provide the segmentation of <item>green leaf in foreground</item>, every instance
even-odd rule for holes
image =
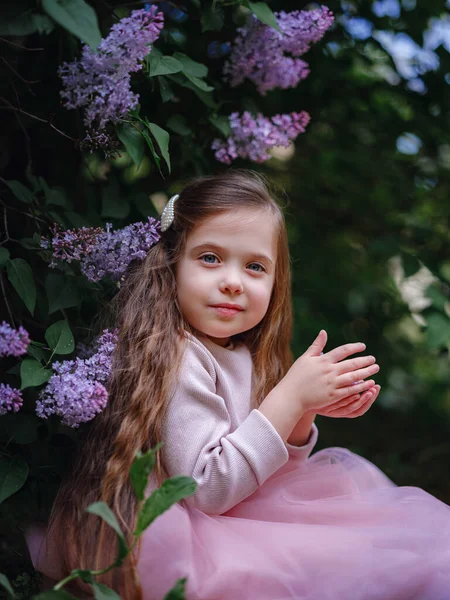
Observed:
[[[147,62],[149,69],[149,76],[151,77],[164,75],[176,73],[180,72],[183,68],[181,62],[170,56],[162,56],[154,55],[152,52],[148,57]]]
[[[154,467],[156,456],[156,451],[162,446],[159,443],[156,447],[143,454],[138,452],[133,462],[130,472],[130,478],[136,495],[139,501],[143,501],[145,488],[147,487],[149,476]]]
[[[0,268],[4,267],[9,259],[10,259],[10,254],[8,250],[6,248],[0,247]]]
[[[31,203],[34,198],[34,194],[24,185],[20,182],[15,180],[10,180],[6,182],[8,186],[14,194],[16,198],[25,203]]]
[[[171,171],[171,167],[169,151],[169,144],[170,136],[168,132],[157,125],[156,124],[147,122],[146,124],[151,133],[154,137],[159,147],[160,152],[166,163],[168,167],[169,175]]]
[[[120,600],[120,597],[115,591],[103,584],[94,582],[91,585],[94,592],[94,596],[95,600]]]
[[[139,514],[136,529],[133,535],[140,536],[151,523],[159,516],[173,505],[184,498],[193,495],[196,489],[196,483],[192,478],[183,476],[171,477],[162,483],[161,487],[155,490],[146,501]]]
[[[139,129],[127,123],[118,123],[116,126],[116,133],[120,140],[124,145],[126,150],[139,170],[140,165],[141,165],[145,150],[145,141]]]
[[[177,581],[174,587],[165,595],[163,600],[185,600],[186,597],[185,592],[186,592],[185,588],[187,579],[184,578]]]
[[[29,469],[27,464],[21,457],[9,457],[4,455],[0,457],[0,504],[7,498],[11,496],[19,490],[24,484],[28,476]]]
[[[9,598],[14,600],[15,596],[14,591],[8,579],[4,574],[0,573],[0,586],[1,586],[5,589],[7,593]]]
[[[268,5],[264,2],[251,2],[249,1],[244,3],[255,15],[261,22],[271,27],[280,33],[280,29],[275,16],[273,12]]]
[[[49,590],[51,591],[44,592],[38,595],[33,597],[33,600],[77,600],[74,596],[67,592],[63,590]]]
[[[69,354],[73,352],[75,348],[75,343],[72,332],[68,323],[65,319],[63,319],[52,324],[45,332],[45,338],[50,347],[57,354]]]
[[[20,389],[23,390],[29,387],[36,387],[41,385],[49,380],[53,373],[52,370],[44,368],[39,361],[32,358],[25,358],[20,364],[21,385]]]
[[[114,514],[105,502],[95,502],[86,508],[86,512],[99,516],[116,532],[118,538],[119,550],[116,562],[116,566],[120,566],[125,558],[129,553],[129,549],[127,545],[125,537],[120,527]]]
[[[36,300],[36,289],[30,265],[23,258],[17,258],[6,262],[8,278],[11,283],[23,301],[25,305],[31,314],[34,315]]]
[[[73,34],[94,49],[101,43],[101,35],[95,10],[87,3],[83,0],[42,0],[42,6],[47,14],[66,30]]]

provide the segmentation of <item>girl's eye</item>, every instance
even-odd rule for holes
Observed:
[[[251,263],[248,268],[252,269],[250,270],[254,270],[257,272],[265,272],[266,270],[264,266],[258,263]],[[256,267],[256,269],[251,268],[253,267]]]
[[[199,258],[208,264],[214,264],[215,260],[217,260],[217,258],[215,255],[211,254],[206,254],[202,256]]]

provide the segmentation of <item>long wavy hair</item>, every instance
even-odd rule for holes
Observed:
[[[290,346],[292,330],[292,317],[289,254],[286,229],[282,212],[265,180],[252,171],[231,170],[223,174],[191,180],[183,189],[175,205],[174,224],[165,232],[143,261],[130,266],[117,294],[110,303],[108,317],[102,322],[118,328],[118,341],[114,351],[112,372],[108,385],[109,398],[107,407],[92,422],[74,460],[74,466],[59,490],[51,513],[48,531],[48,541],[57,551],[65,576],[74,568],[102,569],[114,561],[117,548],[116,533],[99,518],[84,511],[90,503],[102,500],[112,508],[130,542],[136,522],[137,504],[129,479],[130,466],[138,450],[146,451],[161,441],[162,424],[182,357],[182,346],[179,342],[182,331],[197,334],[185,320],[178,306],[175,270],[190,232],[205,219],[241,207],[267,211],[268,217],[274,219],[278,235],[276,270],[273,289],[268,309],[262,321],[250,330],[239,334],[239,338],[249,347],[254,363],[255,398],[258,405],[285,374],[293,362]],[[137,572],[138,550],[128,557],[121,569],[115,569],[103,577],[102,581],[117,591],[125,600],[138,600],[142,598]],[[164,477],[164,446],[157,456],[156,473],[160,483]],[[80,582],[72,590],[88,598],[90,588]]]

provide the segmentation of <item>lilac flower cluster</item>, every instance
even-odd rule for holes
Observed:
[[[110,377],[113,351],[117,342],[117,328],[112,333],[105,329],[97,341],[95,353],[89,358],[71,360],[53,363],[54,372],[47,385],[41,393],[36,404],[36,412],[38,416],[45,419],[54,414],[61,417],[63,424],[76,428],[82,423],[90,421],[105,408],[108,398],[108,393],[105,385]]]
[[[281,33],[260,22],[256,17],[252,16],[247,26],[239,29],[231,54],[224,67],[224,77],[230,82],[231,86],[237,86],[247,78],[253,82],[261,95],[265,95],[267,91],[278,87],[284,89],[294,87],[309,74],[308,64],[297,57],[308,51],[312,44],[320,40],[332,24],[335,18],[327,7],[322,6],[318,9],[287,12],[282,11],[275,14]]]
[[[111,223],[106,224],[106,231],[100,228],[82,228],[77,231],[73,230],[58,232],[56,226],[53,231],[53,237],[50,242],[44,237],[41,242],[42,247],[53,250],[53,258],[49,266],[53,268],[57,265],[54,259],[70,262],[74,260],[80,261],[82,273],[92,282],[100,281],[103,277],[108,276],[114,281],[120,281],[131,261],[136,259],[143,260],[152,246],[160,240],[160,222],[148,216],[148,222],[138,222],[112,232]]]
[[[131,91],[130,86],[131,73],[142,69],[142,61],[151,49],[150,45],[157,40],[163,25],[163,15],[154,5],[148,10],[143,9],[133,11],[129,17],[122,19],[112,27],[108,36],[102,40],[96,52],[92,51],[88,46],[84,46],[81,59],[60,65],[59,72],[64,88],[61,94],[67,109],[85,108],[85,125],[98,131],[104,129],[108,122],[116,123],[137,105],[139,96]]]
[[[136,259],[143,260],[152,246],[156,244],[160,238],[159,221],[155,221],[152,217],[148,217],[148,221],[135,223],[113,232],[111,224],[107,224],[106,229],[94,247],[81,262],[81,270],[89,281],[98,281],[107,275],[114,281],[120,280],[130,262]]]
[[[248,112],[244,112],[241,117],[238,112],[230,115],[231,136],[226,140],[215,139],[212,144],[212,148],[215,152],[215,156],[221,163],[230,164],[236,158],[247,158],[254,162],[260,163],[270,159],[269,149],[276,146],[288,147],[291,141],[295,139],[299,134],[304,132],[306,127],[310,120],[309,114],[304,111],[299,113],[281,114],[268,119],[259,113],[255,118]]]
[[[42,236],[40,244],[42,248],[47,249],[52,248],[52,261],[49,266],[54,268],[57,264],[53,259],[61,260],[70,263],[74,260],[79,261],[91,251],[95,246],[103,232],[102,228],[85,227],[69,230],[61,231],[59,225],[55,223],[51,230],[52,234],[51,241]]]
[[[10,411],[16,412],[19,410],[23,403],[22,395],[20,389],[12,388],[7,384],[0,383],[0,416],[4,415]]]
[[[18,357],[26,353],[30,340],[28,332],[21,326],[17,330],[13,328],[4,320],[0,325],[0,357],[9,356]]]

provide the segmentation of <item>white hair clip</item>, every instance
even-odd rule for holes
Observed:
[[[172,224],[174,220],[174,205],[175,201],[179,198],[178,194],[171,197],[164,208],[161,215],[161,232],[165,232]]]

